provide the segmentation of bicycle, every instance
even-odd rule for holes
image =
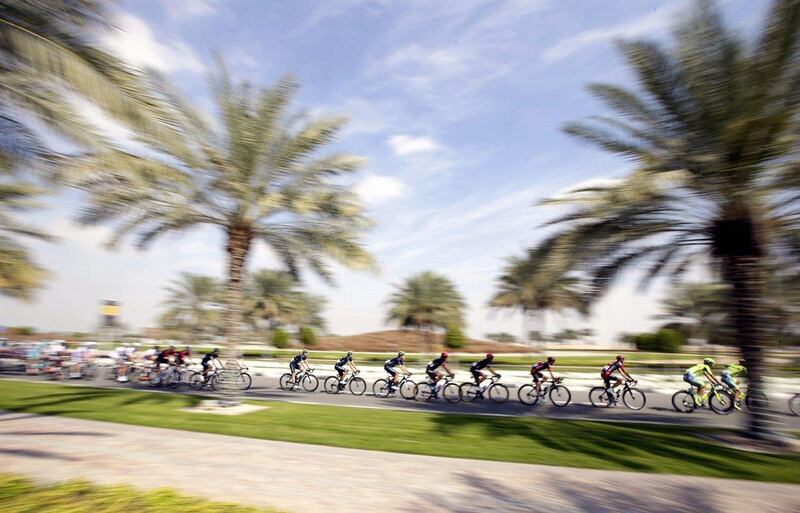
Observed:
[[[428,401],[434,398],[438,398],[440,393],[449,403],[455,403],[461,400],[461,395],[460,388],[457,384],[452,382],[455,377],[452,375],[448,375],[435,384],[430,378],[424,383],[417,384],[417,392],[416,399],[420,401]]]
[[[701,397],[698,405],[695,399],[696,395],[695,388],[691,386],[686,390],[679,391],[672,395],[672,405],[676,411],[684,413],[691,413],[699,406],[707,406],[717,414],[726,415],[732,411],[734,406],[734,401],[732,395],[721,385],[714,385],[708,392]]]
[[[646,397],[643,392],[635,388],[637,381],[627,379],[622,389],[602,386],[597,386],[592,388],[589,393],[589,397],[591,404],[595,407],[609,407],[616,406],[621,398],[624,405],[628,408],[634,410],[640,410],[646,405]]]
[[[800,415],[800,392],[791,397],[788,401],[788,406],[791,413],[796,416]]]
[[[279,387],[283,390],[292,390],[297,387],[302,387],[307,392],[315,392],[319,385],[319,381],[317,377],[313,375],[314,369],[307,369],[296,374],[293,382],[291,373],[284,373],[279,379]]]
[[[392,387],[390,382],[386,379],[382,379],[376,380],[373,384],[373,394],[377,397],[382,398],[386,398],[394,394],[395,391],[399,390],[401,397],[408,400],[412,399],[416,396],[417,390],[417,386],[415,382],[409,379],[411,375],[410,373],[402,375],[404,376],[398,381],[396,386]]]
[[[332,375],[325,379],[324,384],[324,388],[327,393],[332,394],[338,393],[346,388],[348,388],[353,395],[363,395],[367,388],[366,381],[362,378],[356,376],[361,372],[359,371],[355,371],[349,373],[343,384],[341,383],[338,375]]]
[[[518,398],[523,404],[530,405],[534,405],[549,398],[552,404],[558,407],[563,407],[569,404],[571,400],[571,393],[567,387],[561,384],[565,378],[559,377],[552,381],[541,387],[538,393],[534,384],[528,384],[521,387],[518,391]]]
[[[768,398],[764,393],[760,392],[750,391],[749,387],[742,392],[740,399],[736,400],[734,391],[728,386],[724,385],[726,390],[734,399],[734,404],[740,407],[744,403],[748,409],[752,411],[756,408],[766,408],[768,405]]]
[[[488,381],[488,385],[478,385],[472,382],[463,383],[459,388],[461,399],[467,402],[471,402],[479,398],[485,398],[486,395],[495,403],[500,404],[506,402],[509,397],[509,392],[507,387],[499,382],[501,375],[493,375]]]

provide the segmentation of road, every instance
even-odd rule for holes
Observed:
[[[493,511],[508,513],[655,513],[797,513],[800,486],[759,482],[558,467],[399,454],[251,439],[182,431],[179,437],[171,430],[75,419],[0,412],[0,472],[11,472],[47,482],[79,478],[103,484],[123,483],[141,488],[167,487],[214,500],[273,506],[292,513],[384,512],[391,513],[474,513]]]
[[[549,418],[580,419],[615,422],[632,422],[733,428],[741,426],[746,416],[741,412],[734,412],[729,415],[718,415],[705,409],[686,414],[675,412],[671,405],[671,395],[648,391],[646,407],[639,411],[632,411],[621,405],[607,409],[596,409],[589,404],[586,391],[572,391],[572,403],[562,409],[548,404],[530,407],[516,400],[516,388],[510,388],[511,400],[504,404],[495,404],[487,400],[479,400],[471,403],[461,402],[453,404],[440,400],[422,402],[395,397],[382,399],[371,394],[371,382],[368,380],[368,392],[361,397],[345,392],[333,395],[323,392],[321,383],[317,392],[285,391],[279,389],[277,378],[265,376],[254,376],[252,387],[242,397],[300,403],[369,408],[377,408],[444,413],[542,417]],[[784,400],[776,402],[779,409],[773,417],[780,428],[800,432],[800,418],[789,413]],[[147,390],[161,390],[139,384],[121,383],[101,378],[91,380],[66,381],[66,383],[128,389]],[[45,381],[42,377],[15,375],[15,379]],[[209,391],[195,392],[181,388],[180,393],[201,393],[208,396]],[[326,377],[320,373],[320,382]]]

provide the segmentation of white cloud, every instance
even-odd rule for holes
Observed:
[[[193,17],[199,17],[208,16],[216,13],[217,9],[213,2],[209,0],[169,0],[163,3],[168,17],[175,19],[183,19]]]
[[[410,193],[410,187],[401,180],[391,176],[373,174],[369,174],[360,182],[356,185],[355,190],[358,195],[368,203],[375,204],[406,196]]]
[[[437,141],[432,138],[424,136],[414,136],[402,134],[398,134],[390,137],[387,141],[393,152],[398,155],[410,155],[435,151],[441,149],[441,145]]]
[[[633,38],[643,36],[648,36],[658,31],[669,27],[673,20],[674,15],[685,7],[685,2],[678,2],[659,9],[655,9],[646,15],[631,21],[608,27],[589,30],[578,33],[562,40],[545,50],[543,56],[546,62],[553,62],[565,59],[578,52],[586,47],[617,38]]]
[[[179,71],[186,71],[198,73],[204,72],[205,68],[189,45],[184,41],[173,37],[162,41],[158,40],[149,26],[144,20],[128,13],[121,12],[117,16],[115,21],[119,28],[105,38],[105,44],[115,53],[134,66],[144,68],[151,68],[164,73],[171,73]]]

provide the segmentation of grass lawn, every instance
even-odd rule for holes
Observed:
[[[71,481],[63,483],[40,486],[34,484],[30,481],[13,475],[0,474],[0,511],[7,513],[168,513],[277,513],[275,509],[252,508],[229,503],[210,502],[182,495],[167,489],[162,489],[144,492],[124,486],[98,486],[82,481]]]
[[[577,467],[738,478],[765,481],[800,483],[800,456],[768,456],[723,448],[693,436],[690,430],[676,427],[517,417],[496,417],[353,408],[258,401],[270,408],[237,417],[181,412],[180,408],[192,406],[200,400],[198,396],[104,389],[0,380],[0,409],[45,414],[274,440],[404,453]]]

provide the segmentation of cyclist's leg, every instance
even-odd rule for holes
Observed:
[[[721,381],[730,388],[734,395],[734,397],[737,401],[741,400],[741,396],[742,394],[735,379],[731,377],[728,372],[723,372],[721,377]]]
[[[483,373],[480,371],[470,369],[471,373],[476,386],[479,386],[481,381],[482,381]]]
[[[702,394],[703,385],[694,375],[687,371],[684,375],[683,380],[689,384],[691,389],[693,393],[696,404],[701,405],[703,397]]]
[[[392,387],[395,387],[397,382],[397,371],[396,371],[392,368],[388,366],[384,366],[384,370],[389,374],[389,383],[390,381]]]

